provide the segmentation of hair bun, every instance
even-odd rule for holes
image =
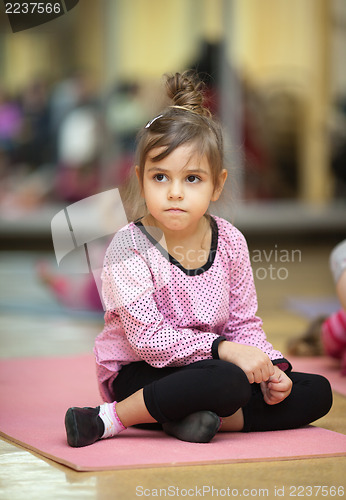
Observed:
[[[204,84],[196,75],[196,74],[190,71],[187,71],[181,74],[177,73],[167,76],[166,83],[167,94],[170,99],[172,99],[174,106],[179,106],[185,108],[202,115],[211,115],[210,111],[203,105],[204,101]]]

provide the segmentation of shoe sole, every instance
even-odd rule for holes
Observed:
[[[220,419],[216,414],[210,411],[196,412],[201,413],[199,422],[197,421],[191,425],[185,423],[176,425],[172,421],[172,423],[163,424],[163,429],[167,434],[175,437],[180,440],[193,443],[209,443],[220,428]],[[204,434],[200,433],[198,429],[203,424],[205,428]]]
[[[209,424],[211,427],[210,428],[209,434],[205,435],[205,440],[198,441],[201,443],[206,443],[210,442],[213,437],[215,436],[219,429],[221,425],[220,423],[220,419],[212,412],[205,412],[208,413],[209,419],[212,419],[213,417],[215,425],[213,426],[212,427],[210,422],[210,424]]]
[[[78,443],[79,439],[79,434],[76,421],[75,415],[73,409],[74,408],[69,408],[66,413],[65,418],[65,425],[67,437],[67,441],[70,446],[73,447],[81,447]]]

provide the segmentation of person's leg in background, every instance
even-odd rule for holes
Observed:
[[[322,334],[321,336],[324,352],[334,358],[341,359],[341,373],[346,376],[346,239],[333,249],[330,258],[330,266],[336,287],[336,291],[342,308],[338,311],[330,316],[322,325]]]

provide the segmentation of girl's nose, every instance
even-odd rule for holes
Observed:
[[[173,182],[170,186],[168,193],[168,198],[171,199],[183,199],[184,195],[183,193],[183,189],[180,183],[176,182],[176,183]]]

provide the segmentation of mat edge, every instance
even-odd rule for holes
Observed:
[[[178,467],[203,466],[223,465],[241,463],[256,463],[278,461],[289,461],[340,457],[346,456],[346,451],[334,453],[324,454],[277,457],[254,458],[248,459],[226,459],[194,462],[171,462],[156,464],[136,464],[107,467],[95,467],[79,466],[79,465],[51,454],[39,450],[33,446],[26,445],[19,440],[12,437],[0,430],[0,437],[5,438],[8,442],[35,454],[40,458],[45,458],[56,464],[62,465],[77,472],[99,472],[106,471],[127,470],[150,469]]]

